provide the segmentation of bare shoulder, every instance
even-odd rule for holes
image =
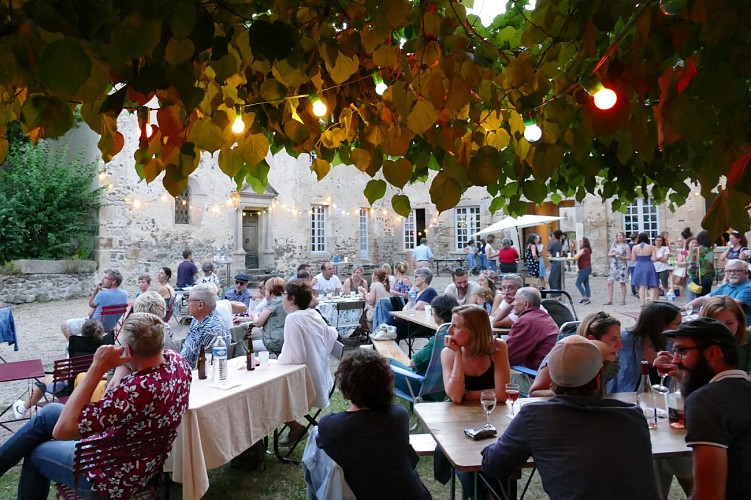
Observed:
[[[500,354],[506,354],[508,349],[507,347],[507,343],[502,339],[495,339],[494,342],[494,356],[498,356]]]

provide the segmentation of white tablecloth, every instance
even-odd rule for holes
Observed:
[[[229,383],[241,382],[239,386],[224,390],[211,387],[211,367],[206,367],[210,378],[199,381],[194,370],[188,410],[184,416],[171,454],[165,465],[165,471],[172,472],[174,481],[183,483],[183,499],[200,499],[210,487],[207,470],[224,465],[261,439],[269,435],[284,422],[297,418],[307,413],[315,396],[315,390],[305,365],[279,365],[272,359],[268,368],[249,372],[244,369],[245,357],[239,357],[229,361]]]

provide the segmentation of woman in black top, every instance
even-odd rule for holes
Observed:
[[[395,498],[421,500],[431,499],[430,494],[414,469],[418,458],[409,443],[409,416],[404,408],[393,404],[393,380],[392,371],[384,358],[372,350],[356,349],[342,360],[336,373],[336,378],[343,396],[351,403],[347,411],[324,416],[319,423],[317,443],[343,470],[347,482],[358,500],[377,500]]]
[[[445,391],[453,402],[459,403],[465,400],[479,400],[481,391],[486,390],[495,390],[498,403],[504,403],[506,399],[505,386],[510,380],[510,369],[506,343],[500,339],[494,339],[487,312],[478,305],[460,305],[453,310],[451,325],[445,339],[445,347],[441,354],[441,361]]]

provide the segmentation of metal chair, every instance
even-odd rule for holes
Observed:
[[[129,498],[136,499],[158,499],[163,475],[162,470],[166,458],[165,447],[170,450],[177,433],[171,430],[166,432],[154,433],[148,433],[132,437],[126,433],[119,435],[86,440],[76,443],[73,470],[73,488],[69,487],[60,483],[55,484],[57,499],[73,500],[77,498],[79,478],[87,472],[104,473],[122,473],[123,468],[137,460],[145,464],[150,461],[158,462],[148,465],[153,472]],[[161,456],[165,457],[159,461],[155,458]]]
[[[445,394],[440,356],[444,345],[444,339],[450,325],[446,322],[437,328],[431,356],[424,376],[418,374],[391,363],[395,381],[395,396],[410,402],[410,405],[421,402],[427,398],[432,401],[445,399]]]
[[[122,324],[133,309],[127,303],[126,304],[107,306],[102,306],[100,317],[105,333],[103,339],[103,343],[110,344],[115,344]]]
[[[311,427],[319,425],[317,420],[323,409],[318,407],[314,412],[310,412],[303,417],[307,422],[305,430],[295,442],[291,443],[286,454],[281,453],[279,442],[284,430],[288,428],[286,424],[281,427],[274,430],[273,441],[274,452],[278,459],[284,463],[298,464],[300,463],[289,458],[295,449],[306,436]],[[330,355],[341,361],[344,351],[345,345],[336,340]],[[333,394],[336,387],[336,382],[335,380],[329,392],[329,399]]]

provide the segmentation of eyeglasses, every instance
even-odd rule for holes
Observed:
[[[187,302],[203,302],[202,300],[198,299],[193,299],[189,298],[188,297]]]
[[[237,285],[242,285],[240,284],[244,285],[248,283],[247,282],[236,280],[235,283]]]
[[[689,351],[694,350],[702,350],[705,348],[697,346],[692,346],[694,347],[677,347],[673,348],[671,352],[674,356],[678,356],[679,358],[684,359],[687,355]]]
[[[733,274],[737,273],[740,274],[745,273],[748,271],[744,269],[725,269],[725,274]]]

